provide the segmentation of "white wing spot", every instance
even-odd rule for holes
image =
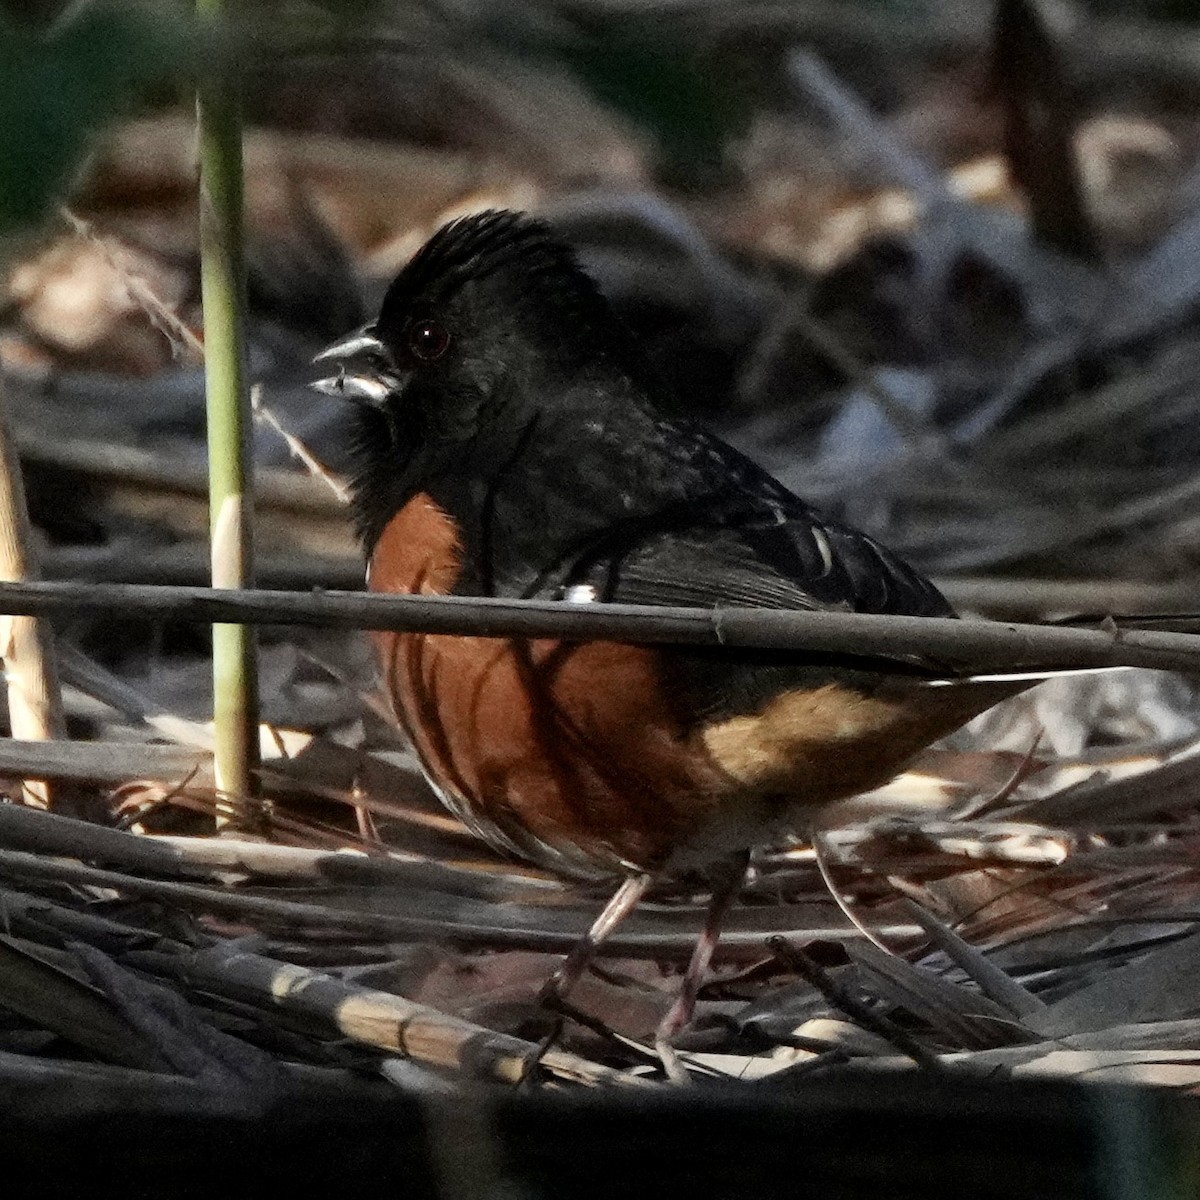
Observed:
[[[834,563],[832,550],[827,537],[821,529],[813,526],[812,535],[822,559],[823,565],[822,577],[831,574]]]

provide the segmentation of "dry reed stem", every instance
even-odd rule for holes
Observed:
[[[0,653],[5,663],[10,731],[12,738],[41,741],[63,737],[65,728],[52,632],[47,623],[29,616],[9,616],[0,627]],[[0,579],[17,582],[37,578],[37,569],[20,463],[12,441],[4,397],[0,389]],[[40,807],[54,807],[54,788],[42,779],[29,779],[22,785],[28,800]]]
[[[195,986],[317,1022],[362,1045],[398,1052],[422,1064],[474,1077],[514,1084],[523,1079],[536,1048],[533,1044],[494,1031],[387,992],[355,986],[327,974],[255,954],[217,949],[186,956],[133,952],[129,963],[181,978]],[[541,1057],[540,1064],[556,1078],[585,1085],[650,1086],[644,1079],[609,1068],[562,1050],[552,1050]]]
[[[197,363],[204,360],[204,344],[143,277],[131,268],[124,250],[116,239],[97,232],[92,225],[64,206],[59,213],[76,234],[97,246],[125,289],[129,297],[143,312],[152,326],[162,334],[170,346],[174,357],[179,360],[191,356]]]
[[[341,504],[350,504],[350,494],[348,488],[312,453],[304,442],[286,429],[263,399],[264,388],[260,382],[250,388],[251,409],[255,419],[276,433],[283,441],[294,458],[305,468],[309,475],[323,484],[335,495]]]
[[[150,619],[368,629],[488,637],[554,637],[569,641],[606,640],[818,652],[938,663],[947,678],[984,672],[1047,672],[1135,667],[1200,673],[1200,634],[1176,630],[1200,628],[1199,616],[1146,618],[1127,627],[1086,628],[843,612],[738,608],[706,609],[599,603],[589,605],[536,600],[326,592],[314,593],[185,587],[45,582],[0,584],[0,613],[29,616],[111,612]]]
[[[566,954],[576,945],[593,914],[581,908],[563,914],[556,922],[552,910],[539,917],[539,927],[514,925],[512,910],[481,901],[472,911],[473,920],[456,916],[426,917],[382,910],[377,896],[368,908],[339,907],[246,894],[224,888],[193,883],[153,879],[14,850],[0,849],[0,875],[12,878],[93,886],[158,901],[192,912],[213,914],[265,929],[286,930],[290,937],[339,936],[368,941],[421,940],[441,945],[527,950],[556,954]],[[605,943],[603,955],[687,962],[694,947],[696,931],[688,913],[687,927],[667,932],[620,933]],[[764,932],[757,917],[754,929],[730,929],[722,935],[722,952],[731,960],[754,960],[762,956]],[[813,925],[811,905],[800,920],[775,921],[773,927],[790,935],[856,941],[857,933],[847,925]],[[920,925],[892,924],[878,927],[878,933],[898,941],[921,935]],[[91,854],[107,858],[110,847],[102,846]],[[152,869],[161,872],[166,864],[160,854]],[[146,844],[143,858],[150,861],[152,849]]]
[[[117,786],[135,779],[170,781],[188,779],[198,787],[212,787],[211,753],[182,746],[169,746],[138,742],[84,742],[59,738],[51,741],[0,739],[0,776],[50,782],[73,781]]]

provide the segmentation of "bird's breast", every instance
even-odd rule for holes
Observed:
[[[459,531],[453,519],[425,493],[419,493],[404,505],[385,526],[373,549],[368,572],[368,587],[372,592],[448,595],[453,589],[461,571],[463,547]]]
[[[388,694],[435,790],[470,826],[492,843],[564,870],[586,873],[661,863],[696,822],[720,807],[724,774],[696,747],[668,692],[656,650],[609,642],[563,643],[548,639],[499,639],[383,632],[374,634]],[[444,594],[452,592],[462,567],[462,541],[453,520],[426,495],[417,495],[387,524],[375,547],[368,579],[372,591]]]

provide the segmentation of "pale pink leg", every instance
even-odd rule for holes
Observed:
[[[673,1037],[691,1021],[699,992],[719,939],[721,925],[744,880],[749,859],[749,855],[738,855],[715,880],[703,928],[684,975],[678,996],[656,1031],[655,1045],[667,1074],[675,1083],[686,1082],[687,1075],[672,1044]]]
[[[559,1014],[568,1013],[567,997],[596,956],[598,949],[613,933],[637,906],[651,883],[651,875],[639,874],[626,878],[584,936],[575,945],[541,990],[539,998],[541,1004]],[[561,1014],[551,1031],[530,1055],[522,1074],[522,1080],[529,1079],[533,1070],[558,1038],[562,1029]]]

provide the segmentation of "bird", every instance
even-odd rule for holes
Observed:
[[[376,318],[330,346],[316,360],[339,368],[313,387],[353,402],[352,508],[373,592],[715,608],[723,605],[951,618],[952,607],[926,577],[867,534],[821,515],[755,463],[670,403],[633,330],[620,321],[572,251],[543,221],[520,212],[492,210],[451,221],[433,235],[391,282]],[[916,753],[1029,682],[948,680],[944,668],[918,658],[780,651],[375,632],[383,686],[434,790],[446,806],[491,846],[569,877],[615,882],[611,901],[548,983],[547,994],[564,1001],[602,942],[657,881],[700,872],[712,888],[708,914],[676,1001],[655,1036],[669,1075],[682,1073],[671,1042],[688,1021],[716,943],[721,919],[741,884],[751,849],[810,823],[833,803],[890,781]]]

